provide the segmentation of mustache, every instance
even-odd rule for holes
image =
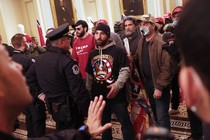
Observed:
[[[98,41],[102,41],[104,40],[98,39],[95,40]]]

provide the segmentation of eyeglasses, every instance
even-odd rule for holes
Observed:
[[[82,29],[80,28],[74,28],[78,31],[80,31]]]

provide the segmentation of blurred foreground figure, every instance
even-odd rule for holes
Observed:
[[[17,140],[11,134],[15,122],[18,115],[28,107],[32,102],[32,97],[29,92],[29,88],[27,87],[25,78],[22,74],[22,66],[11,59],[8,54],[4,47],[0,44],[0,72],[1,70],[0,79],[0,135],[0,140]],[[92,137],[99,135],[107,129],[111,127],[110,122],[101,127],[101,120],[103,111],[106,104],[102,96],[94,98],[94,101],[91,101],[88,112],[88,116],[87,121],[85,126],[83,126],[78,130],[71,129],[48,135],[40,138],[36,138],[36,140],[88,140]],[[29,139],[32,140],[33,138]],[[14,99],[15,96],[15,101]]]
[[[209,8],[210,4],[210,0],[202,0],[198,1],[194,0],[190,0],[184,9],[181,17],[175,31],[177,44],[181,52],[183,60],[183,64],[181,68],[179,79],[180,86],[184,95],[184,98],[186,102],[187,107],[191,109],[191,111],[198,115],[204,123],[209,127],[210,122],[210,65],[209,67],[210,61],[210,35],[206,32],[210,30],[210,10]],[[210,128],[208,127],[204,127],[204,139],[210,139]],[[201,138],[190,138],[193,139],[203,139]]]
[[[172,134],[171,134],[169,130],[163,127],[152,127],[148,129],[147,130],[144,136],[144,140],[174,140],[174,138]]]

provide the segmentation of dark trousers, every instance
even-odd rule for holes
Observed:
[[[172,91],[171,106],[171,108],[177,110],[179,106],[180,96],[180,92],[179,88],[178,79],[179,74],[177,73],[174,77],[172,81],[171,89]]]
[[[133,130],[132,125],[130,121],[130,119],[127,108],[127,103],[111,103],[107,101],[107,103],[103,113],[102,122],[103,126],[106,123],[111,122],[111,116],[112,112],[115,113],[116,116],[122,126],[121,128],[123,135],[123,139],[126,140],[132,140],[133,138]],[[112,140],[112,129],[107,129],[102,135],[102,139],[105,140]]]
[[[35,103],[28,107],[24,113],[26,116],[26,128],[28,132],[27,135],[30,138],[37,137],[41,137],[41,136],[45,135],[45,131],[46,125],[45,121],[46,121],[45,104],[41,101],[37,100],[36,103]]]
[[[209,140],[210,136],[210,124],[204,124],[203,131],[204,136],[204,140]]]
[[[191,110],[187,109],[188,115],[190,121],[191,131],[191,137],[195,139],[198,139],[202,137],[203,133],[202,122]]]
[[[75,121],[65,121],[55,120],[56,124],[56,130],[57,132],[67,129],[77,129],[84,124],[82,123],[84,122],[78,123]]]
[[[169,131],[170,129],[170,119],[168,111],[169,110],[170,96],[170,88],[167,88],[163,89],[162,93],[162,97],[158,99],[154,99],[153,97],[154,93],[154,87],[153,80],[149,79],[147,80],[146,80],[145,84],[144,84],[147,96],[148,96],[151,107],[158,124],[160,126],[167,128]]]

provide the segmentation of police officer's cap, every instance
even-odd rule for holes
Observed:
[[[69,30],[69,23],[65,23],[61,25],[57,28],[53,30],[53,31],[46,35],[46,38],[49,38],[50,41],[56,40],[60,38],[65,36],[69,36],[70,37],[68,34]]]

